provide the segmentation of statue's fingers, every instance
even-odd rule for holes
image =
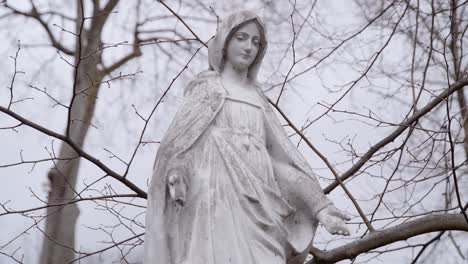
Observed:
[[[335,208],[330,212],[330,213],[335,216],[340,218],[346,221],[352,220],[351,219],[351,217],[345,213]]]
[[[167,180],[168,184],[174,184],[175,182],[175,176],[174,175],[170,175]]]
[[[342,212],[342,217],[340,217],[346,221],[352,220],[351,219],[351,217],[347,214]]]
[[[334,234],[338,235],[342,235],[345,236],[349,235],[349,231],[342,229],[339,227],[337,227],[337,228],[334,233]]]
[[[337,224],[332,224],[327,227],[329,228],[326,228],[329,233],[333,235],[339,235],[339,232],[341,232],[340,226]]]
[[[181,206],[184,206],[185,202],[185,199],[181,198],[178,198],[174,201]]]
[[[336,226],[331,226],[326,224],[322,225],[324,226],[328,233],[332,234],[333,236],[336,232]]]
[[[341,225],[339,226],[338,227],[339,231],[341,235],[348,236],[350,235],[350,233],[348,229],[345,225]]]
[[[172,200],[175,200],[176,198],[176,192],[174,188],[174,186],[170,185],[169,186],[169,195]]]
[[[180,176],[181,175],[175,174],[171,174],[168,178],[167,180],[169,185],[178,185],[181,181],[182,180]]]
[[[175,187],[175,194],[173,198],[174,201],[178,204],[182,206],[184,206],[185,202],[185,198],[186,194],[185,193],[184,186],[180,184],[177,185],[173,187]]]

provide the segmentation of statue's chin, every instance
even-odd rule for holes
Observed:
[[[248,69],[249,65],[250,64],[240,62],[233,64],[233,66],[234,70],[239,71],[243,71]]]

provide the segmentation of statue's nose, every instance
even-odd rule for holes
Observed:
[[[252,45],[251,41],[246,41],[246,43],[244,47],[244,52],[248,54],[250,54],[251,53],[253,44]]]

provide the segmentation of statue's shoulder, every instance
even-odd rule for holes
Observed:
[[[217,72],[212,70],[205,70],[196,75],[194,79],[214,79],[219,77],[221,75]]]
[[[269,108],[271,108],[268,102],[268,98],[264,91],[268,90],[269,86],[265,83],[261,83],[257,81],[256,80],[253,84],[254,86],[257,90],[260,95],[265,110],[272,110]]]
[[[215,71],[211,70],[207,70],[203,71],[198,74],[190,81],[185,90],[185,95],[190,94],[196,92],[208,92],[211,90],[210,87],[213,86],[209,84],[216,84],[219,77],[219,73]]]
[[[257,89],[263,93],[264,87],[265,89],[266,84],[258,82],[259,81],[255,81],[253,84]]]

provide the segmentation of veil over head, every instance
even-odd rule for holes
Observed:
[[[227,44],[234,32],[242,26],[250,22],[255,22],[259,28],[260,34],[260,45],[257,56],[250,66],[248,72],[248,79],[255,82],[264,56],[267,48],[266,35],[266,29],[264,24],[260,18],[253,12],[244,10],[244,11],[237,12],[230,15],[225,19],[221,23],[214,38],[210,43],[208,48],[209,68],[219,73],[223,70]]]

